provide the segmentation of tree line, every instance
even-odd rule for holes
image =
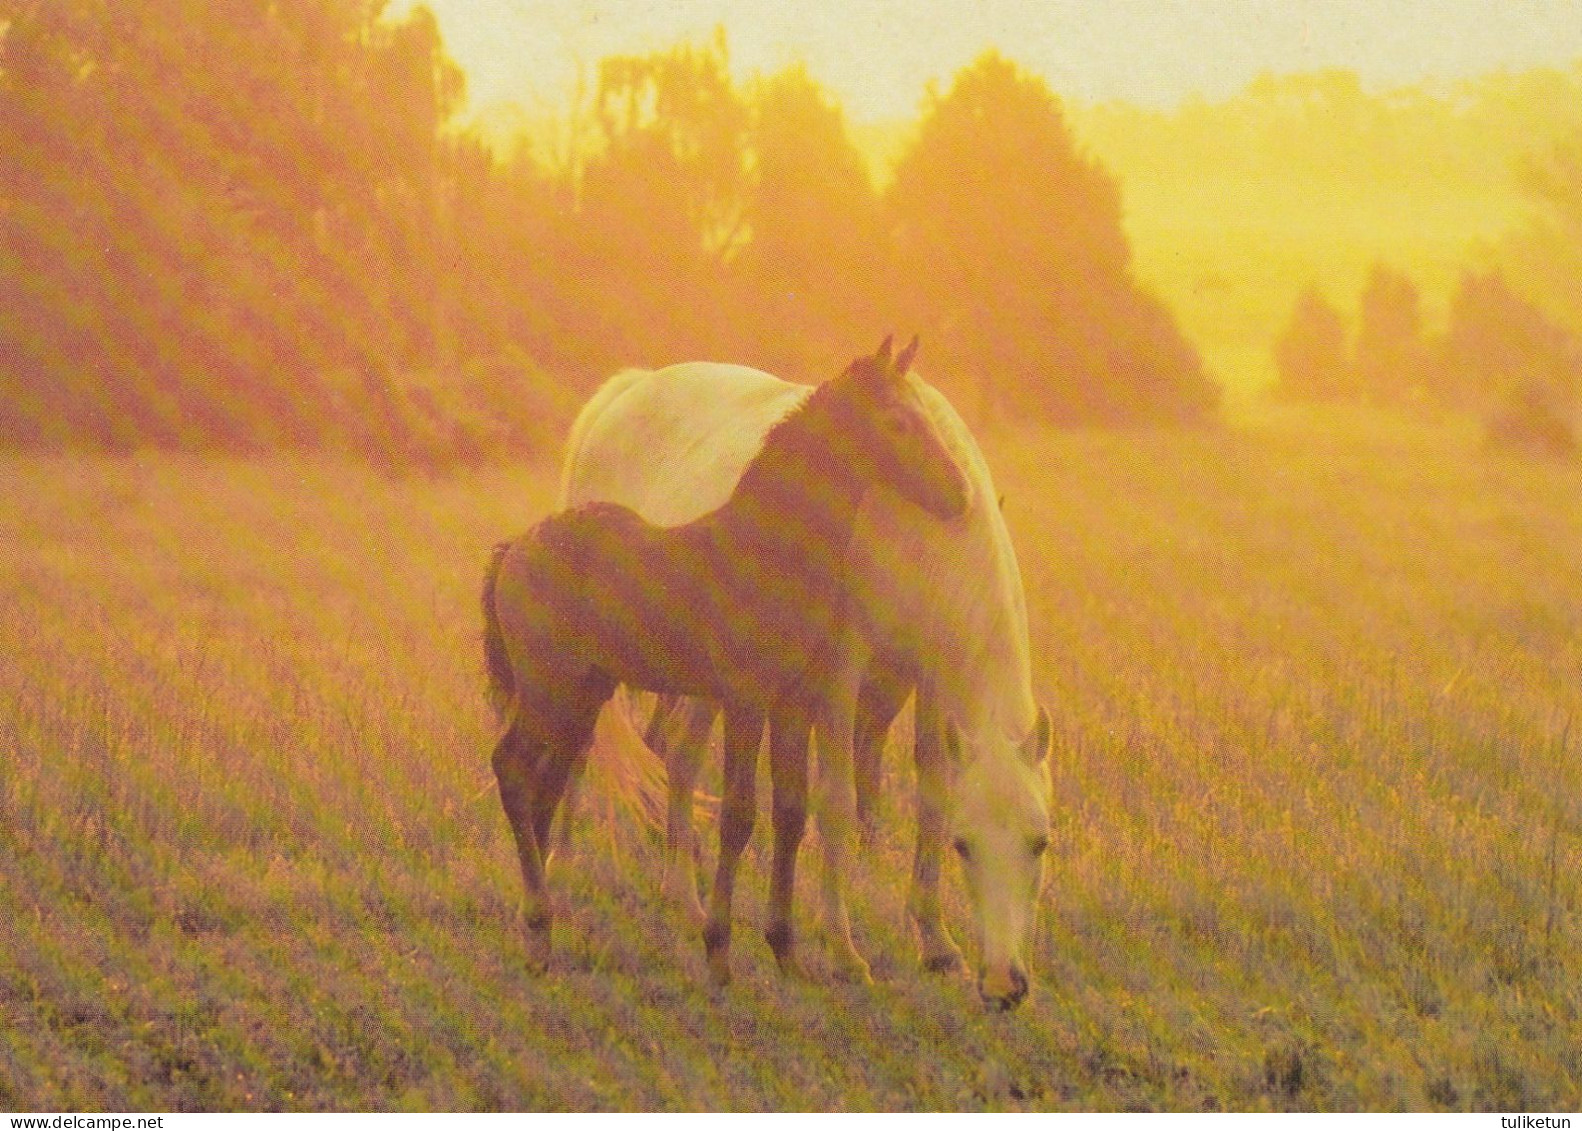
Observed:
[[[1484,416],[1494,437],[1535,442],[1552,450],[1575,447],[1574,427],[1582,408],[1582,131],[1573,127],[1549,146],[1520,156],[1505,172],[1528,205],[1525,219],[1491,246],[1473,251],[1478,264],[1464,269],[1452,293],[1442,329],[1427,328],[1418,287],[1407,273],[1384,262],[1374,263],[1358,296],[1354,326],[1315,283],[1303,289],[1273,347],[1279,398],[1303,401],[1346,401],[1455,410]]]
[[[834,100],[798,67],[742,84],[732,79],[725,37],[600,62],[590,93],[570,111],[565,151],[528,146],[504,155],[454,123],[465,86],[425,8],[391,21],[381,0],[0,0],[0,157],[0,443],[27,446],[334,447],[450,458],[559,442],[545,425],[617,367],[704,358],[746,362],[798,379],[822,380],[888,330],[923,334],[925,368],[975,417],[1070,422],[1198,421],[1213,414],[1218,393],[1169,311],[1134,278],[1115,178],[1077,147],[1058,100],[1045,84],[991,51],[927,97],[912,141],[879,192]]]
[[[1573,329],[1582,329],[1582,231],[1577,228],[1576,132],[1582,129],[1582,62],[1580,58],[1565,66],[1527,68],[1380,88],[1343,69],[1261,76],[1225,100],[1188,99],[1167,109],[1109,103],[1071,108],[1079,133],[1125,183],[1129,223],[1145,274],[1228,385],[1251,387],[1272,376],[1268,351],[1303,288],[1315,282],[1353,316],[1370,267],[1379,260],[1410,276],[1437,331],[1464,266],[1498,270],[1512,288]],[[1571,137],[1569,164],[1550,147]]]
[[[1444,329],[1434,334],[1425,329],[1418,289],[1407,275],[1383,263],[1374,265],[1359,297],[1354,328],[1316,286],[1310,286],[1297,298],[1289,321],[1273,347],[1279,379],[1275,393],[1284,400],[1371,403],[1400,408],[1450,409],[1484,416],[1495,434],[1565,451],[1575,446],[1571,421],[1582,406],[1582,336],[1516,290],[1498,268],[1465,271],[1452,297]]]

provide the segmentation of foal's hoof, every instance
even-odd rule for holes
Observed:
[[[731,980],[729,960],[730,927],[726,925],[709,921],[704,927],[703,938],[707,963],[711,980],[715,986],[724,988]]]
[[[525,964],[529,974],[541,975],[548,969],[551,953],[551,935],[547,921],[542,927],[524,924]]]

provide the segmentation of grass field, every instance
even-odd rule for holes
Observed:
[[[1582,469],[1485,453],[1474,429],[1361,416],[1265,415],[1216,432],[1026,434],[987,440],[1029,595],[1037,690],[1056,720],[1056,827],[1029,1004],[1008,1016],[984,1012],[969,983],[921,976],[901,911],[911,834],[910,769],[897,748],[889,759],[885,839],[855,895],[858,944],[873,957],[877,986],[782,984],[754,927],[761,907],[766,821],[744,868],[734,986],[710,989],[699,943],[658,898],[658,840],[643,828],[608,821],[592,787],[575,846],[557,862],[557,963],[546,978],[525,976],[513,913],[521,889],[487,759],[493,726],[482,691],[477,593],[488,546],[546,511],[553,471],[519,467],[399,481],[333,462],[4,458],[0,479],[0,1109],[770,1108],[1571,1109],[1582,1107],[1582,684]],[[965,935],[964,910],[951,880],[953,923]]]

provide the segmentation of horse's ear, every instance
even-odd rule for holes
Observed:
[[[1052,729],[1047,710],[1040,703],[1037,707],[1035,726],[1032,731],[1022,744],[1020,750],[1023,758],[1028,764],[1036,766],[1045,760],[1050,750]]]
[[[875,355],[874,360],[878,363],[882,370],[890,368],[893,343],[893,335],[887,335]]]
[[[919,347],[919,338],[915,333],[913,338],[897,357],[894,366],[894,372],[897,377],[904,377],[909,371],[913,360]]]

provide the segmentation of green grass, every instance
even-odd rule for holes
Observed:
[[[911,834],[910,771],[898,748],[887,765],[886,836],[855,895],[858,943],[873,959],[878,986],[782,984],[757,931],[768,842],[763,827],[745,865],[732,989],[709,988],[699,943],[658,898],[659,843],[647,829],[608,820],[592,784],[576,842],[552,876],[562,910],[550,975],[526,976],[513,915],[520,887],[487,760],[494,727],[483,695],[476,596],[489,545],[542,515],[553,495],[550,468],[514,468],[400,481],[332,462],[5,458],[0,468],[0,1018],[0,1108],[1273,1108],[1550,1109],[1582,1106],[1579,753],[1582,742],[1582,469],[1487,455],[1470,429],[1355,415],[1272,414],[1218,432],[1027,434],[987,439],[1028,590],[1038,691],[1056,719],[1056,839],[1034,954],[1035,998],[1010,1016],[985,1013],[968,983],[921,976],[901,910]],[[818,851],[809,839],[800,907],[807,919]],[[964,908],[952,876],[950,912],[965,935]]]

